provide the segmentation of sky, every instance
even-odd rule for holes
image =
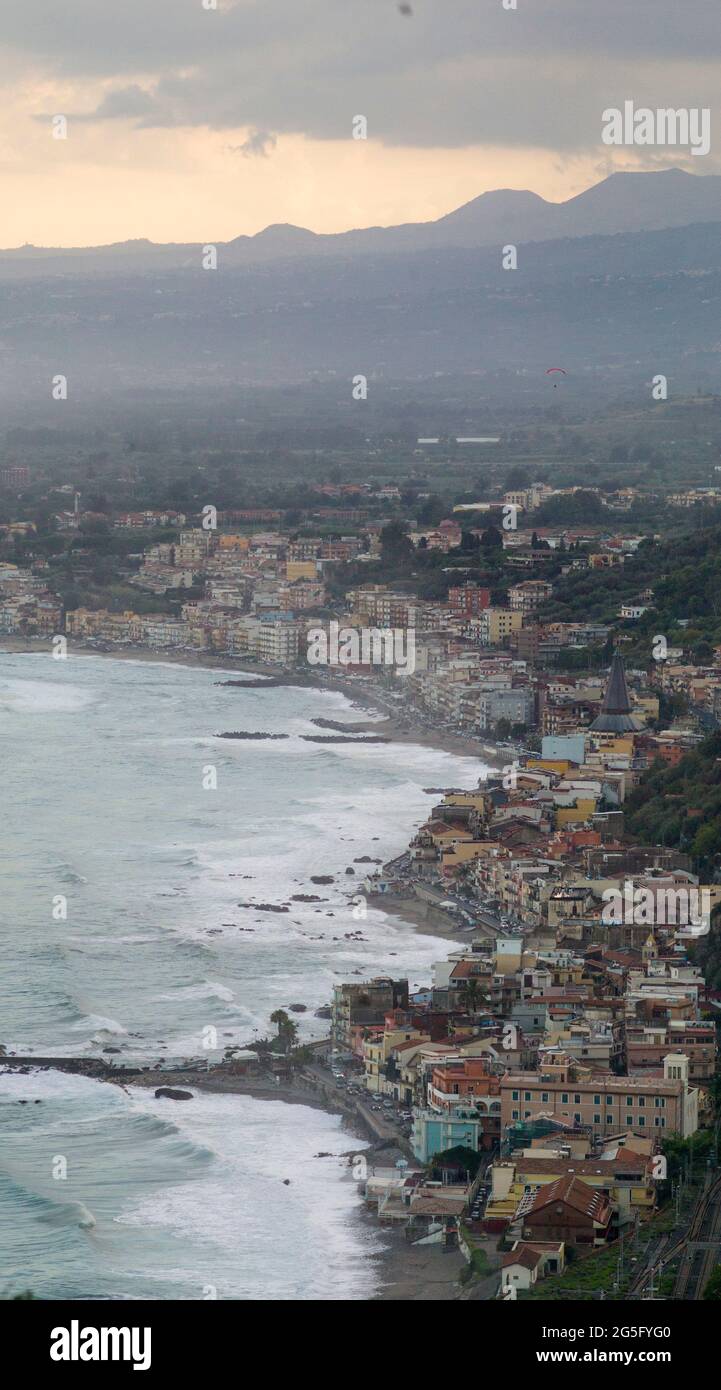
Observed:
[[[156,241],[222,241],[285,221],[323,232],[436,218],[491,188],[528,188],[556,202],[572,196],[615,170],[683,166],[698,174],[721,173],[720,8],[712,0],[515,0],[434,0],[60,0],[4,0],[0,22],[0,245],[92,245],[143,237]],[[701,159],[678,149],[604,145],[601,113],[630,99],[637,106],[711,108],[712,150]],[[367,121],[367,139],[352,138],[357,115]],[[66,119],[67,138],[54,138],[58,115]]]

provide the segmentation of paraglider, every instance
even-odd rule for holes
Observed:
[[[546,375],[550,375],[556,373],[567,375],[566,370],[558,367],[553,367],[546,370]],[[554,381],[554,389],[556,388],[558,383]]]

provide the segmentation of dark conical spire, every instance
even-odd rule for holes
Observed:
[[[619,733],[637,731],[639,727],[638,721],[632,714],[622,657],[617,649],[613,657],[607,686],[600,714],[593,722],[590,727],[592,731]]]
[[[605,714],[627,714],[631,712],[631,707],[626,680],[623,662],[619,652],[615,650],[610,672],[609,679],[601,711]]]

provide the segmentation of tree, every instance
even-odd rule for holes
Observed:
[[[278,1040],[283,1051],[287,1053],[295,1045],[298,1030],[296,1025],[284,1010],[278,1009],[271,1014],[270,1021],[276,1025]]]
[[[721,1301],[721,1268],[717,1267],[711,1275],[705,1286],[702,1296],[702,1301]]]
[[[410,565],[416,556],[413,545],[406,534],[403,527],[399,522],[394,521],[388,523],[381,532],[380,539],[381,550],[383,563],[390,566],[402,568]]]
[[[530,478],[527,470],[523,467],[518,465],[511,468],[505,480],[505,491],[515,491],[528,486],[530,482]]]
[[[463,992],[463,1004],[467,1011],[472,1014],[475,1013],[479,1005],[479,984],[477,979],[472,978],[468,980]]]
[[[691,851],[694,858],[701,859],[707,859],[721,850],[721,830],[716,822],[701,826],[694,838]]]

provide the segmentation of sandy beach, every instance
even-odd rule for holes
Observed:
[[[294,670],[209,652],[157,651],[142,647],[124,647],[100,649],[92,645],[73,642],[68,644],[67,660],[72,660],[73,654],[129,661],[141,661],[203,668],[231,675],[256,677],[262,685],[263,678],[270,678],[289,687],[312,688],[343,694],[357,708],[364,708],[384,716],[382,723],[376,719],[349,723],[348,733],[379,733],[392,742],[432,748],[459,756],[479,758],[487,765],[502,765],[504,758],[488,741],[439,729],[429,729],[414,713],[398,709],[395,701],[379,689],[369,687],[351,678],[322,674],[316,667],[312,671]],[[0,652],[36,654],[46,653],[53,660],[50,639],[0,635]]]
[[[371,1254],[379,1287],[372,1301],[452,1301],[462,1297],[463,1286],[458,1279],[466,1263],[459,1250],[445,1250],[439,1245],[413,1245],[407,1240],[404,1230],[380,1226],[374,1213],[362,1207],[356,1215],[382,1242],[382,1248]],[[376,1162],[379,1167],[392,1167],[397,1158],[405,1157],[415,1161],[407,1144],[397,1145],[390,1139],[378,1139],[361,1113],[346,1095],[323,1083],[309,1084],[301,1078],[279,1084],[269,1081],[199,1074],[190,1081],[186,1073],[174,1073],[148,1074],[134,1084],[155,1086],[159,1084],[182,1087],[193,1086],[200,1090],[245,1094],[267,1100],[280,1100],[288,1104],[308,1106],[342,1116],[344,1129],[349,1139],[360,1138],[363,1142],[362,1151],[367,1161]],[[359,1149],[350,1142],[346,1152],[350,1162]]]

